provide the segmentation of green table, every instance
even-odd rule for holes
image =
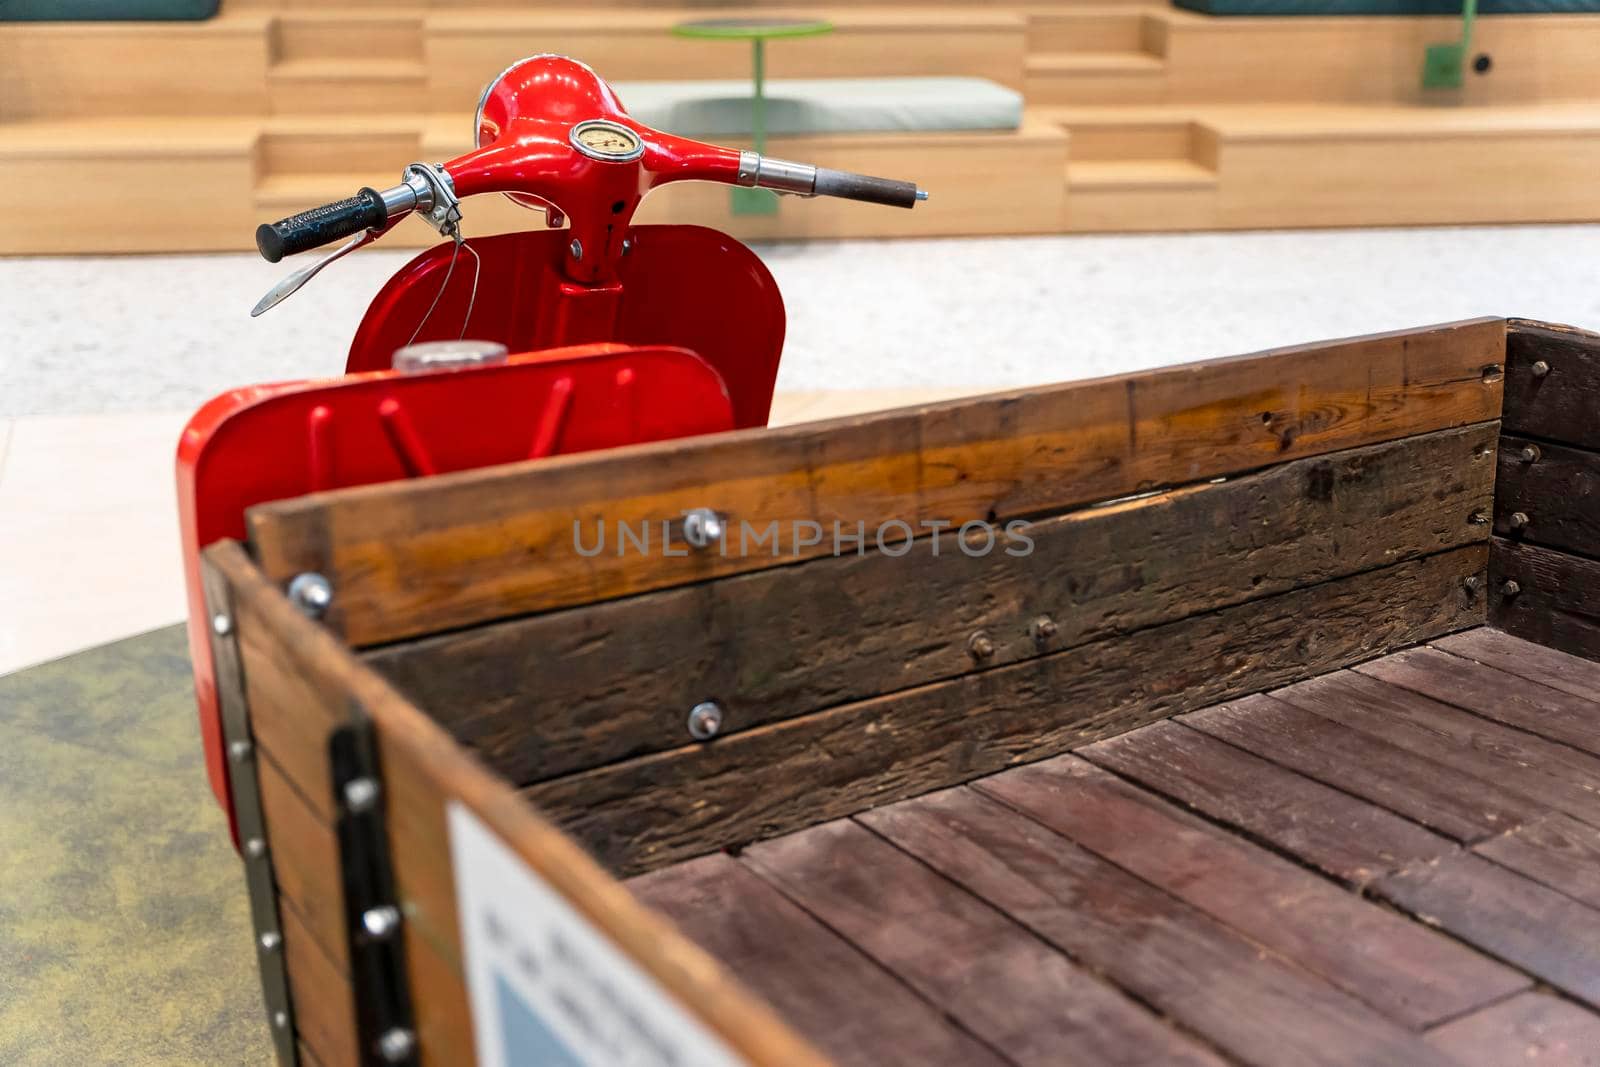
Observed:
[[[765,44],[768,39],[819,36],[833,31],[833,24],[825,20],[770,17],[737,17],[689,21],[675,25],[672,31],[677,36],[700,39],[731,40],[749,40],[752,45],[753,79],[752,108],[752,136],[754,151],[765,153]],[[768,189],[736,188],[732,191],[732,212],[737,215],[768,215],[778,213],[777,195]]]

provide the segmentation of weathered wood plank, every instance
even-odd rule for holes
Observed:
[[[258,760],[261,795],[273,870],[280,896],[292,901],[308,934],[313,937],[341,973],[349,975],[348,946],[337,839],[331,827],[317,818],[306,799],[289,783],[283,772],[271,758],[263,754]]]
[[[1076,757],[1062,757],[981,780],[972,787],[1003,802],[1108,861],[1162,889],[1326,980],[1390,1019],[1419,1029],[1501,998],[1530,984],[1524,976],[1369,902],[1302,867],[1178,809],[1158,797]]]
[[[1600,1067],[1600,1016],[1548,993],[1530,991],[1433,1030],[1428,1036],[1429,1043],[1458,1060],[1465,1067],[1507,1067],[1511,1065],[1536,1065],[1540,1067]]]
[[[1002,805],[962,787],[874,811],[860,817],[869,826],[1089,966],[1245,1063],[1321,1065],[1432,1063],[1444,1061],[1413,1034],[1165,892],[1155,888]]]
[[[1492,540],[1491,592],[1489,604],[1490,623],[1519,637],[1593,660],[1600,660],[1600,561],[1496,537]],[[1504,583],[1516,582],[1517,593],[1509,594]]]
[[[1435,649],[1421,648],[1407,650],[1354,667],[1356,671],[1519,729],[1595,754],[1600,754],[1600,704],[1485,665],[1455,657]]]
[[[358,1045],[354,992],[348,978],[337,969],[309,932],[293,906],[280,908],[283,942],[280,951],[284,952],[296,1033],[301,1041],[312,1049],[320,1062],[331,1067],[358,1067],[363,1061]]]
[[[1469,852],[1460,852],[1389,875],[1371,888],[1389,901],[1457,937],[1519,967],[1552,986],[1591,1005],[1600,1004],[1600,970],[1594,963],[1600,956],[1600,912]]]
[[[1592,907],[1600,909],[1600,830],[1561,813],[1551,812],[1543,818],[1476,845],[1473,851],[1523,875]]]
[[[1505,426],[1508,431],[1591,448],[1600,448],[1600,421],[1594,417],[1594,399],[1600,395],[1600,335],[1552,324],[1513,319],[1506,339]],[[1533,369],[1536,361],[1543,361],[1549,370],[1541,376]]]
[[[1423,696],[1350,670],[1296,684],[1273,694],[1280,699],[1432,759],[1482,781],[1485,791],[1501,791],[1532,799],[1600,826],[1600,794],[1587,784],[1600,781],[1600,760],[1587,754],[1487,720]]]
[[[1222,1060],[1107,984],[1087,974],[1032,933],[854,822],[839,820],[746,849],[740,858],[788,896],[1020,1067],[1057,1067],[1066,1048],[1083,1062],[1116,1067],[1142,1067],[1149,1064],[1222,1067]]]
[[[888,1063],[942,1064],[957,1067],[1007,1062],[838,936],[739,863],[724,855],[713,855],[636,879],[628,884],[641,901],[673,920],[679,928],[784,1013],[791,1023],[842,1066],[876,1067]]]
[[[927,522],[1005,521],[1343,449],[1498,418],[1502,398],[1504,322],[1479,321],[1276,351],[1266,354],[780,429],[748,431],[316,495],[252,508],[248,526],[264,570],[278,584],[308,569],[330,577],[336,594],[326,622],[355,645],[366,645],[793,562],[794,554],[608,552],[585,557],[575,545],[574,524],[663,523],[699,506],[725,512],[733,526],[816,522],[825,531],[902,520],[923,531]],[[784,541],[801,555],[822,555],[832,542],[803,547]]]
[[[1031,553],[968,555],[953,532],[902,555],[847,555],[432,637],[374,650],[365,658],[512,781],[526,783],[683,744],[687,709],[714,697],[725,711],[722,735],[835,705],[967,673],[975,668],[968,641],[981,630],[995,649],[976,666],[997,667],[1117,634],[1485,539],[1487,527],[1472,520],[1491,506],[1495,424],[1481,424],[1283,464],[1255,474],[1030,524]],[[1050,618],[1055,636],[1038,641],[1029,626],[1039,617]]]
[[[1482,627],[1434,640],[1431,644],[1452,654],[1470,659],[1589,700],[1600,702],[1600,664],[1487,627]]]
[[[1452,851],[1452,842],[1414,823],[1179,724],[1166,721],[1086,747],[1078,754],[1224,823],[1241,828],[1258,839],[1344,881],[1358,885],[1406,865]]]
[[[716,848],[769,836],[1047,757],[1158,718],[1306,676],[1470,624],[1479,610],[1460,584],[1483,565],[1484,547],[1469,547],[1229,608],[1017,664],[842,707],[534,785],[525,793],[615,870],[635,872]]]
[[[1600,453],[1507,435],[1500,442],[1495,495],[1495,532],[1508,538],[1600,558]],[[1535,449],[1538,458],[1530,461],[1524,458],[1524,449]],[[1590,419],[1600,422],[1600,413]]]
[[[1462,775],[1458,770],[1265,695],[1260,694],[1179,717],[1182,723],[1287,768],[1402,815],[1459,841],[1470,842],[1494,835],[1537,817],[1545,809],[1531,800],[1486,788],[1482,780]]]

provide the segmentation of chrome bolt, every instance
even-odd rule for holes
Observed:
[[[621,247],[621,254],[624,256],[630,255],[633,247],[633,241],[631,237],[628,237],[623,240]]]
[[[1529,516],[1525,513],[1519,511],[1513,513],[1509,518],[1509,524],[1511,529],[1520,531],[1524,529],[1528,526],[1530,521]]]
[[[1507,597],[1514,597],[1520,593],[1520,586],[1518,582],[1514,580],[1508,580],[1503,583],[1501,590],[1502,594]]]
[[[1520,453],[1520,457],[1524,462],[1531,463],[1538,461],[1541,457],[1541,450],[1535,445],[1531,444],[1524,447]]]
[[[1469,595],[1475,595],[1479,590],[1482,583],[1480,578],[1475,575],[1466,577],[1463,581],[1463,585]]]
[[[1030,627],[1030,632],[1036,644],[1043,645],[1055,638],[1058,632],[1057,624],[1047,615],[1041,615],[1033,620]]]
[[[1531,370],[1534,376],[1541,378],[1547,375],[1551,369],[1547,361],[1539,360],[1532,363]]]
[[[289,1022],[289,1018],[286,1011],[280,1010],[273,1013],[272,1018],[272,1024],[277,1029],[282,1030],[287,1028]]]
[[[319,618],[324,615],[331,603],[332,595],[331,585],[325,577],[316,572],[304,572],[292,578],[287,590],[288,597],[303,613],[312,618]]]
[[[259,940],[259,945],[262,951],[267,952],[275,952],[282,946],[282,938],[280,934],[274,931],[268,931],[260,935]]]
[[[384,905],[368,909],[362,913],[362,926],[371,937],[382,939],[389,937],[400,926],[401,916],[399,909],[392,905]]]
[[[232,631],[232,623],[230,618],[225,614],[219,613],[213,616],[212,623],[213,632],[218,636],[228,636]]]
[[[582,260],[584,253],[584,249],[580,240],[574,237],[569,246],[569,251],[572,257],[576,260]]]
[[[723,711],[715,701],[705,701],[694,706],[688,716],[687,725],[690,734],[695,740],[705,741],[717,736],[723,724]]]
[[[995,647],[993,642],[987,634],[982,631],[977,631],[970,636],[967,647],[969,654],[974,660],[982,660],[990,658],[995,653]]]
[[[384,1061],[390,1063],[399,1063],[408,1058],[416,1048],[416,1039],[414,1033],[407,1029],[397,1027],[386,1031],[379,1038],[377,1044],[379,1054]]]
[[[725,526],[721,517],[714,511],[708,508],[701,507],[692,509],[685,513],[683,524],[684,537],[690,545],[697,549],[704,549],[715,543],[719,543],[725,532]]]
[[[371,810],[375,805],[379,795],[379,788],[377,782],[370,778],[362,777],[351,780],[344,786],[344,799],[349,810],[354,813],[361,813]]]
[[[252,750],[252,743],[248,740],[241,739],[230,742],[228,749],[230,758],[237,763],[242,763],[250,757]]]
[[[249,857],[256,859],[263,857],[267,851],[266,842],[261,837],[251,837],[245,843],[245,851]]]

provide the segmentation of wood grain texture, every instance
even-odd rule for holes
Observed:
[[[1560,813],[1554,812],[1500,836],[1481,842],[1473,848],[1474,852],[1589,906],[1600,909],[1600,830]]]
[[[1513,635],[1592,660],[1600,660],[1600,561],[1497,537],[1493,539],[1489,607],[1491,623]],[[1515,581],[1520,590],[1513,596],[1504,591],[1506,581]]]
[[[632,873],[724,846],[767,837],[1039,759],[1174,714],[1317,673],[1472,624],[1480,607],[1462,591],[1461,580],[1484,565],[1484,546],[1469,547],[1229,608],[998,669],[858,703],[537,784],[524,793],[614,870]]]
[[[1600,1017],[1550,993],[1529,992],[1459,1019],[1433,1030],[1427,1038],[1433,1046],[1455,1058],[1465,1067],[1506,1067],[1510,1065],[1537,1065],[1541,1067],[1600,1067]]]
[[[861,821],[972,892],[1000,908],[1076,959],[1204,1037],[1242,1063],[1260,1065],[1432,1064],[1446,1062],[1415,1035],[1198,911],[1004,806],[964,787],[869,812]]]
[[[878,552],[829,558],[374,649],[365,658],[512,782],[525,783],[681,745],[688,708],[715,698],[725,711],[722,736],[838,704],[968,673],[975,669],[967,641],[981,630],[995,648],[978,666],[996,667],[1147,626],[1481,540],[1487,528],[1471,520],[1491,506],[1495,426],[1492,422],[1294,461],[1220,484],[1205,484],[1033,523],[1029,555],[967,555],[954,532],[899,556]],[[1039,643],[1029,625],[1043,615],[1056,625],[1055,637]]]
[[[1224,1061],[1106,983],[1080,969],[1032,933],[856,823],[844,819],[754,846],[743,853],[740,859],[823,922],[1020,1067],[1057,1067],[1065,1048],[1083,1062],[1116,1067],[1143,1067],[1151,1062],[1184,1067],[1221,1067]]]
[[[1600,795],[1588,783],[1600,781],[1600,759],[1582,752],[1500,724],[1356,672],[1343,671],[1304,682],[1273,693],[1278,698],[1441,763],[1477,780],[1484,792],[1502,792],[1525,797],[1600,826]]]
[[[274,874],[280,896],[292,903],[308,936],[314,939],[337,969],[346,976],[350,974],[341,869],[336,836],[331,826],[321,820],[272,759],[264,755],[258,761],[260,789]]]
[[[335,967],[292,906],[280,909],[283,943],[295,1028],[299,1040],[312,1049],[319,1061],[329,1067],[356,1067],[363,1062],[358,1045],[354,992],[348,978]]]
[[[1600,422],[1594,415],[1595,398],[1600,396],[1600,335],[1558,325],[1513,319],[1508,325],[1506,352],[1505,407],[1504,420],[1506,432],[1591,448],[1600,448]],[[1541,376],[1534,373],[1533,364],[1542,360],[1550,370]]]
[[[1466,661],[1434,649],[1423,648],[1403,651],[1353,668],[1360,673],[1470,711],[1481,716],[1600,756],[1600,704],[1489,666]]]
[[[1373,886],[1373,892],[1462,940],[1515,965],[1552,986],[1593,1006],[1600,1002],[1600,969],[1593,964],[1600,955],[1600,912],[1469,852],[1458,853],[1390,875]]]
[[[972,788],[1003,802],[1108,861],[1171,894],[1351,995],[1379,1014],[1417,1030],[1498,999],[1530,985],[1524,976],[1369,902],[1302,867],[1196,817],[1080,758],[1064,757],[983,779]]]
[[[671,919],[690,937],[776,1006],[804,1033],[812,1036],[841,1067],[877,1067],[888,1062],[957,1066],[1006,1064],[1005,1059],[944,1017],[943,1013],[754,874],[727,856],[714,854],[628,883],[640,900]]]
[[[1501,406],[1504,323],[1480,321],[1365,338],[775,430],[754,430],[317,495],[252,508],[248,524],[263,570],[277,584],[306,569],[327,574],[336,592],[326,623],[354,645],[375,644],[448,628],[684,584],[785,562],[763,555],[605,553],[586,559],[575,550],[573,523],[666,521],[700,505],[726,512],[733,524],[807,521],[852,530],[897,518],[913,524],[1020,518],[1327,452],[1494,419]]]
[[[1434,640],[1431,644],[1452,654],[1473,660],[1592,701],[1600,702],[1600,664],[1487,627],[1482,627]]]
[[[1495,532],[1508,538],[1600,558],[1600,453],[1510,435],[1501,438],[1495,493]],[[1526,448],[1537,449],[1538,458],[1530,461],[1522,457]],[[1526,518],[1526,525],[1514,526],[1510,518],[1517,513]],[[1591,406],[1600,400],[1599,392],[1591,397]],[[1600,415],[1591,415],[1592,420],[1600,421]]]
[[[1409,818],[1458,841],[1469,842],[1489,837],[1536,818],[1543,807],[1528,799],[1485,788],[1481,780],[1463,775],[1456,769],[1263,694],[1257,695],[1179,717],[1183,724],[1342,791]]]
[[[1452,851],[1452,842],[1416,824],[1177,723],[1164,722],[1087,747],[1080,755],[1229,826],[1237,827],[1263,842],[1343,881],[1360,886],[1393,870]]]

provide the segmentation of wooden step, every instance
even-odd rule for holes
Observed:
[[[1030,13],[1028,21],[1028,45],[1030,54],[1151,50],[1148,42],[1162,24],[1163,8],[1148,9],[1127,4],[1074,6]]]
[[[424,59],[423,10],[397,12],[387,9],[349,8],[336,7],[324,9],[297,9],[286,12],[276,20],[274,30],[274,58],[276,62],[329,59],[378,59],[420,62]]]
[[[357,59],[319,57],[279,61],[268,70],[268,86],[273,114],[392,114],[424,110],[427,105],[427,69],[421,60],[364,57]]]
[[[404,165],[422,159],[422,131],[425,119],[412,115],[380,116],[285,116],[268,121],[260,134],[258,155],[261,179],[345,171],[367,172],[369,176],[364,184],[393,184],[387,177],[396,181]]]
[[[1026,60],[1025,99],[1029,105],[1133,103],[1153,103],[1163,99],[1166,88],[1166,66],[1162,57],[1145,51],[1088,51],[1032,54]]]
[[[1066,169],[1069,193],[1081,190],[1215,189],[1219,181],[1216,171],[1188,159],[1135,159],[1070,162]]]

